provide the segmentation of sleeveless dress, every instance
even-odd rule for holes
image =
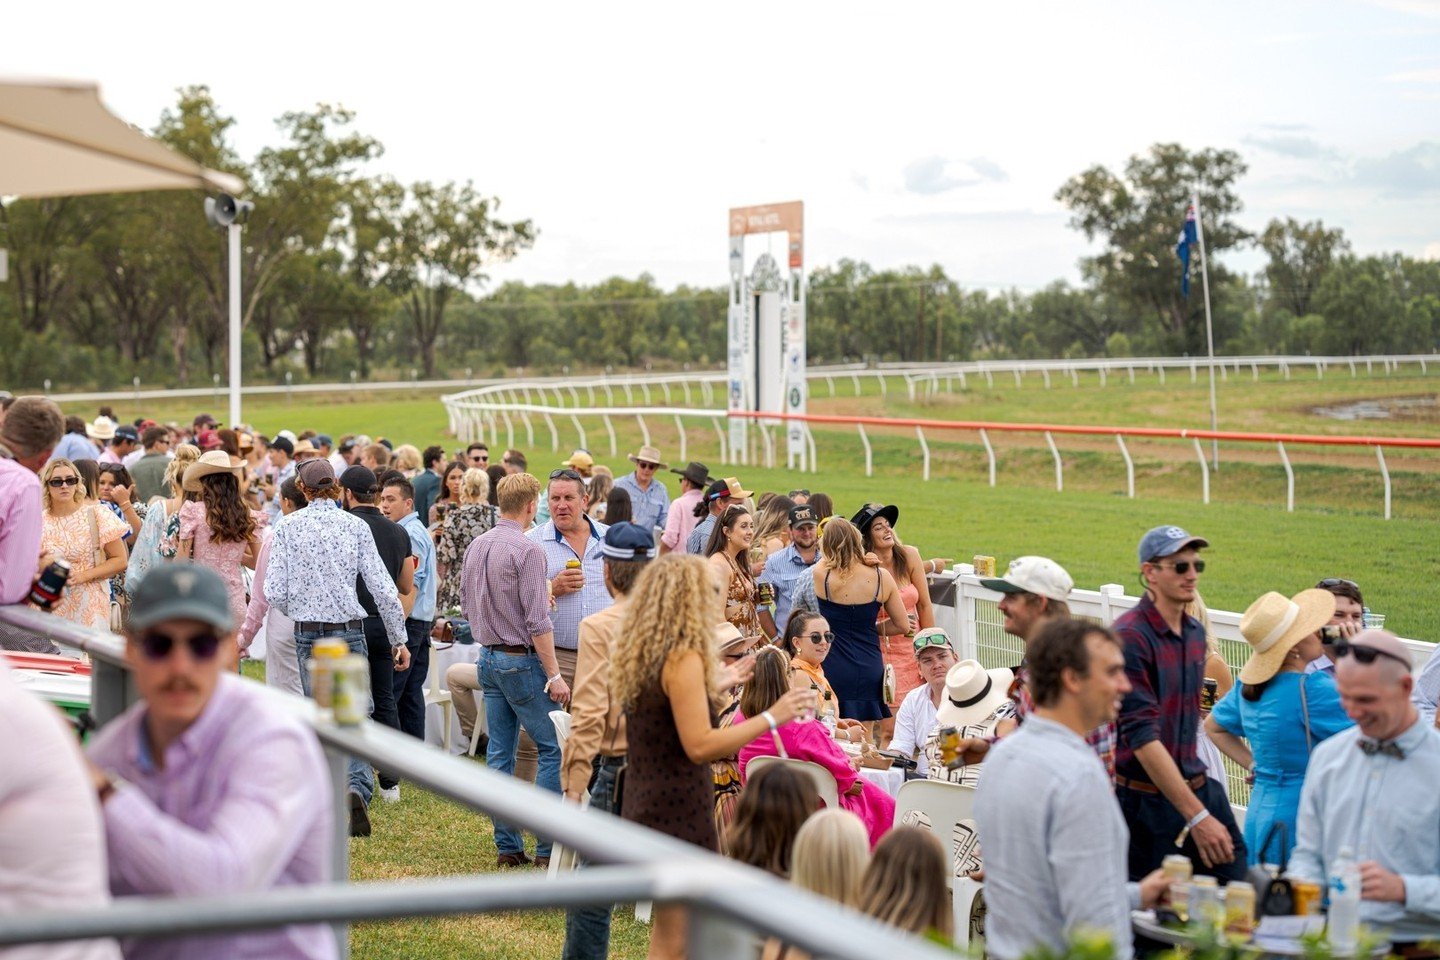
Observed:
[[[896,699],[889,704],[892,711],[897,709],[908,693],[922,684],[912,639],[903,635],[880,636],[883,663],[891,666],[895,674]],[[918,606],[919,590],[907,579],[899,591],[900,598],[908,615],[916,615]],[[882,608],[877,619],[877,623],[887,623],[889,619]]]
[[[877,613],[881,607],[879,596],[881,576],[877,568],[875,597],[870,601],[859,604],[841,604],[830,600],[829,579],[831,571],[826,570],[822,594],[816,596],[819,613],[828,621],[835,638],[825,662],[825,673],[839,701],[839,716],[862,721],[890,718],[892,714],[882,695],[884,664],[875,625]]]
[[[626,713],[628,753],[621,813],[623,818],[713,851],[719,851],[715,822],[715,791],[711,765],[693,763],[685,753],[675,726],[669,702],[658,675]]]
[[[725,611],[725,619],[737,628],[743,636],[753,636],[762,632],[758,614],[756,581],[747,569],[743,569],[730,557],[731,573],[728,584]]]

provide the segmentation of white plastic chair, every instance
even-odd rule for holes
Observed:
[[[756,756],[747,763],[747,779],[766,766],[777,764],[788,766],[811,779],[822,801],[828,808],[835,809],[839,807],[838,787],[834,777],[826,768],[816,763],[793,758],[783,758],[772,756]]]
[[[453,710],[452,697],[449,691],[444,685],[443,677],[438,669],[438,660],[433,656],[434,644],[432,639],[432,655],[429,659],[428,673],[425,688],[424,700],[425,706],[438,705],[441,709],[443,728],[442,740],[444,752],[449,755],[452,742],[452,720]]]
[[[479,688],[471,692],[476,707],[475,720],[466,754],[472,757],[476,755],[476,751],[480,737],[484,734],[483,727],[486,715],[483,693]]]
[[[554,878],[563,870],[573,870],[576,866],[576,855],[574,851],[554,842],[546,878]],[[552,710],[548,715],[555,729],[558,743],[562,753],[571,731],[571,716],[563,710]],[[582,799],[582,806],[588,806],[589,800],[587,793]]]
[[[973,943],[983,947],[983,922],[974,924],[977,908],[984,909],[983,885],[965,875],[964,862],[976,843],[973,813],[975,790],[968,786],[935,780],[911,780],[903,784],[897,796],[894,824],[928,827],[952,852],[952,867],[948,881],[952,891],[952,903],[956,946],[965,947]]]

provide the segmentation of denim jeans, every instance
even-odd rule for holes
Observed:
[[[425,736],[425,684],[428,677],[430,650],[430,632],[434,622],[407,619],[405,623],[407,635],[407,645],[411,658],[408,670],[393,673],[393,694],[399,719],[399,730],[424,742]]]
[[[538,657],[533,651],[524,655],[512,655],[487,647],[480,653],[479,672],[490,737],[486,765],[494,771],[513,774],[518,735],[522,727],[536,744],[538,752],[536,786],[560,794],[559,772],[561,755],[555,730],[548,714],[558,707],[545,692],[546,675]],[[515,854],[524,852],[524,838],[520,831],[496,818],[493,825],[498,854]],[[537,837],[536,857],[550,857],[551,841]]]
[[[295,632],[296,653],[304,694],[308,697],[313,696],[308,664],[313,655],[313,647],[320,639],[337,640],[345,643],[351,652],[368,660],[368,652],[363,630],[344,631],[333,633],[322,633],[315,631],[303,631],[297,628]],[[367,806],[373,795],[374,787],[370,763],[351,756],[348,760],[349,788],[358,793]]]
[[[607,957],[613,905],[570,908],[566,913],[566,937],[561,960],[603,960]],[[616,774],[624,762],[624,757],[597,757],[590,795],[590,808],[617,814],[611,803]]]

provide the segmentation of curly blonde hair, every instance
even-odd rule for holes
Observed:
[[[705,560],[695,555],[670,553],[646,565],[631,593],[611,658],[610,693],[627,709],[634,707],[643,691],[659,681],[664,666],[671,655],[692,651],[699,653],[703,664],[705,688],[714,700],[714,677],[718,656],[713,628],[723,615],[723,590],[719,579]]]
[[[490,479],[487,471],[477,468],[470,468],[465,470],[461,480],[459,500],[461,504],[476,504],[487,503],[490,490]]]

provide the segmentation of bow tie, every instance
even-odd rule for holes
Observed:
[[[1360,748],[1367,756],[1373,756],[1377,754],[1390,756],[1402,761],[1405,757],[1405,751],[1394,741],[1380,742],[1363,738],[1357,741]]]

